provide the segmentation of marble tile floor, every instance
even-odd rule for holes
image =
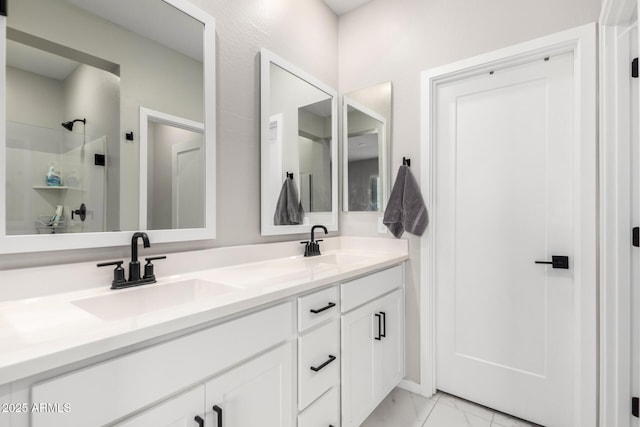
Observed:
[[[439,392],[430,399],[396,388],[390,394],[363,423],[360,427],[540,427],[535,424],[527,422],[445,393]]]

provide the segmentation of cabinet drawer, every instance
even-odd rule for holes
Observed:
[[[33,402],[68,402],[72,410],[67,413],[32,413],[32,427],[63,425],[67,426],[104,425],[200,381],[291,337],[293,333],[293,303],[284,303],[231,321],[101,363],[40,383],[32,387],[31,393]]]
[[[299,375],[298,398],[299,409],[303,409],[332,386],[339,382],[340,362],[339,320],[337,319],[299,338],[299,362],[298,367]]]
[[[331,426],[336,427],[340,426],[340,406],[338,387],[334,387],[306,410],[298,416],[298,427],[327,427]]]
[[[341,309],[343,313],[361,305],[395,289],[403,286],[403,265],[399,265],[382,271],[368,275],[352,281],[342,283],[340,288],[341,296]]]
[[[336,286],[308,295],[298,298],[298,327],[300,332],[304,331],[329,319],[336,316],[338,312],[338,288]]]

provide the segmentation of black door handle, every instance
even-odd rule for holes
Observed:
[[[194,419],[198,424],[198,427],[204,427],[204,422],[205,422],[203,418],[199,416],[195,416]]]
[[[381,340],[382,335],[381,334],[381,330],[382,326],[381,321],[381,316],[379,313],[375,313],[374,316],[377,317],[378,321],[378,336],[373,338],[375,338],[375,340]]]
[[[317,372],[319,371],[335,360],[336,360],[336,356],[330,355],[329,354],[329,359],[320,365],[316,367],[312,366],[310,368],[312,371]]]
[[[330,302],[326,305],[326,306],[319,309],[311,309],[310,312],[314,314],[317,314],[336,306],[336,303]]]
[[[535,261],[536,264],[547,264],[552,265],[553,268],[558,269],[569,269],[569,257],[567,256],[559,256],[553,255],[552,257],[552,261]]]
[[[222,410],[222,408],[217,405],[214,405],[212,408],[213,411],[217,413],[217,427],[223,427]]]
[[[382,330],[380,334],[381,337],[386,337],[386,313],[384,312],[380,312],[380,313],[382,317]]]

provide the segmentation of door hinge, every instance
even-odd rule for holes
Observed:
[[[631,73],[632,77],[634,78],[638,78],[639,74],[638,69],[638,59],[637,57],[632,60]]]
[[[632,231],[632,242],[633,246],[638,247],[640,247],[640,227],[634,227]]]
[[[639,417],[639,398],[637,397],[632,397],[632,415],[636,417]]]

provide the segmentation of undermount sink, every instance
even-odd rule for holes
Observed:
[[[203,300],[238,290],[238,288],[198,279],[190,279],[166,284],[158,284],[144,285],[138,288],[116,291],[112,293],[89,298],[72,301],[73,305],[103,320],[115,320],[151,312],[162,309]]]

